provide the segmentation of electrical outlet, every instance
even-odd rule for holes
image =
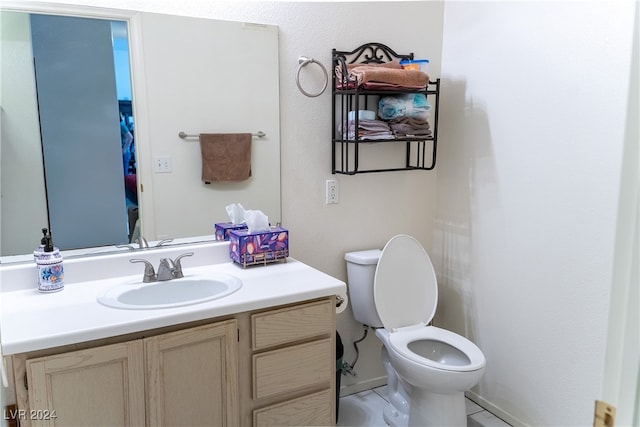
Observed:
[[[157,173],[170,173],[172,170],[171,162],[171,158],[167,156],[162,156],[164,157],[156,157],[154,160],[154,172]]]
[[[326,201],[325,199],[326,204],[337,204],[339,201],[338,183],[337,180],[326,180]]]

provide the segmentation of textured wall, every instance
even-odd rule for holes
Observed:
[[[541,425],[591,425],[594,400],[601,396],[613,263],[613,255],[629,84],[634,3],[630,2],[447,2],[445,9],[443,72],[445,97],[434,244],[443,295],[438,321],[476,341],[487,357],[487,371],[475,392],[489,404],[513,416],[516,424]]]

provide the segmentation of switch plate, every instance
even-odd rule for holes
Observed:
[[[326,195],[325,204],[335,204],[339,203],[339,199],[338,184],[337,180],[326,180]]]
[[[171,158],[168,156],[159,156],[161,157],[156,157],[154,160],[154,172],[157,173],[168,173],[172,172]]]

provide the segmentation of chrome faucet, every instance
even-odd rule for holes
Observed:
[[[143,279],[143,283],[147,283],[159,281],[167,281],[173,279],[184,277],[182,270],[181,261],[182,258],[194,255],[194,252],[189,252],[179,255],[174,261],[169,258],[162,258],[160,261],[157,274],[156,274],[152,264],[148,261],[143,259],[130,259],[130,263],[145,263],[145,269]]]
[[[166,281],[175,278],[175,274],[176,268],[174,261],[169,258],[162,258],[159,265],[158,269],[157,278],[158,281]]]

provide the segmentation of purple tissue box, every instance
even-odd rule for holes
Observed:
[[[248,265],[261,264],[265,264],[281,260],[285,260],[289,253],[288,246],[288,230],[278,226],[273,226],[267,231],[249,233],[248,230],[231,230],[229,233],[230,246],[229,244],[230,258],[244,267]]]
[[[229,232],[232,230],[236,230],[247,229],[247,224],[234,224],[231,222],[226,222],[224,223],[215,223],[215,239],[219,241],[224,241],[229,240]]]

